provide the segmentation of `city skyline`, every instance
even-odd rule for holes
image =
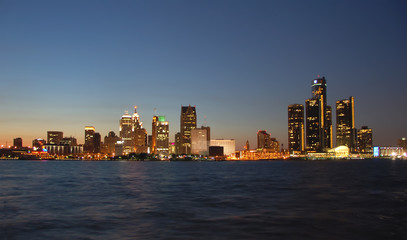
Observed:
[[[327,104],[334,107],[337,100],[355,97],[355,120],[357,130],[366,125],[373,129],[374,145],[394,146],[398,139],[407,135],[405,103],[407,99],[403,91],[407,90],[405,60],[407,55],[406,40],[406,5],[403,1],[381,2],[377,1],[328,3],[317,1],[311,3],[258,1],[251,3],[242,1],[202,2],[175,1],[156,4],[145,2],[90,2],[80,3],[75,1],[55,3],[51,1],[27,2],[2,1],[1,5],[0,28],[4,34],[0,47],[0,80],[3,86],[0,91],[0,145],[12,145],[13,139],[21,136],[24,145],[37,138],[46,138],[47,131],[63,131],[64,135],[77,137],[79,143],[84,143],[83,127],[93,125],[103,138],[111,131],[119,134],[118,117],[136,105],[147,132],[151,133],[150,119],[156,115],[165,115],[170,125],[170,141],[174,143],[174,136],[179,130],[179,105],[197,105],[197,126],[211,126],[213,139],[236,139],[236,149],[242,149],[247,140],[255,147],[257,130],[264,129],[287,148],[287,105],[304,103],[304,99],[311,98],[310,81],[320,75],[326,77],[328,84]],[[336,126],[336,116],[331,125]]]

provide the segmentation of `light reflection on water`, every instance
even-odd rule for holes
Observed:
[[[0,161],[0,239],[232,239],[396,239],[407,238],[407,161],[367,160],[349,161],[316,161],[310,162],[294,161],[244,162],[115,162],[37,161]]]

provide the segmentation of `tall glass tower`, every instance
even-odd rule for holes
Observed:
[[[180,153],[183,154],[190,154],[191,152],[191,130],[196,128],[197,125],[196,108],[195,106],[188,105],[190,106],[181,106],[181,115],[180,119],[181,127],[181,139]]]
[[[307,151],[316,152],[322,152],[329,148],[333,148],[332,127],[332,108],[327,105],[327,85],[325,77],[320,77],[322,78],[317,78],[312,81],[312,98],[306,100],[306,135]]]

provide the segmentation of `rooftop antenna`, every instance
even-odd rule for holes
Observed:
[[[206,128],[207,124],[207,117],[208,116],[204,115],[204,125]]]
[[[157,108],[155,108],[153,109],[154,113],[154,116],[157,116]]]

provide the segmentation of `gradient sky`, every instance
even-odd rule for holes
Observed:
[[[118,134],[119,120],[125,110],[132,112],[134,104],[138,106],[139,113],[146,129],[151,135],[151,121],[155,107],[159,115],[166,115],[170,125],[171,141],[180,126],[179,120],[181,105],[197,105],[198,125],[203,125],[205,115],[213,138],[235,138],[239,150],[248,139],[252,147],[256,146],[256,134],[259,129],[265,129],[287,147],[287,105],[295,103],[304,104],[306,98],[311,98],[311,82],[317,75],[326,76],[328,104],[334,107],[337,100],[355,96],[356,127],[366,125],[373,128],[374,145],[396,145],[398,137],[407,137],[407,76],[407,1],[201,1],[90,1],[24,1],[0,0],[0,144],[11,144],[13,138],[22,137],[25,145],[30,145],[34,137],[46,138],[46,130],[60,130],[67,136],[73,135],[83,144],[84,126],[91,125],[104,137],[111,129]]]

